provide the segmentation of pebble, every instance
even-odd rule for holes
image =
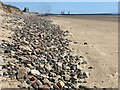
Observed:
[[[23,14],[21,15],[15,16],[14,19],[11,15],[12,19],[13,20],[5,20],[9,23],[13,23],[14,25],[18,25],[22,27],[23,28],[15,27],[11,29],[14,33],[12,37],[13,41],[12,43],[5,42],[5,41],[0,43],[0,50],[2,47],[2,50],[6,57],[10,57],[12,59],[11,60],[15,59],[15,61],[10,61],[8,63],[4,63],[4,59],[0,56],[0,71],[1,76],[8,77],[16,77],[18,81],[20,81],[19,87],[24,88],[29,88],[25,86],[30,86],[32,87],[30,83],[27,84],[25,81],[25,76],[29,75],[29,74],[37,79],[37,81],[41,81],[40,82],[39,88],[44,89],[45,88],[49,89],[50,88],[54,88],[57,90],[61,89],[66,88],[72,89],[76,87],[76,84],[79,79],[88,78],[90,74],[87,71],[86,73],[80,64],[87,65],[87,62],[83,60],[85,58],[82,56],[72,55],[71,52],[72,49],[69,46],[70,40],[63,38],[68,34],[65,34],[70,32],[66,31],[62,31],[59,26],[52,24],[50,20],[47,20],[43,17],[42,17],[35,15],[27,15]],[[4,73],[1,69],[7,69]],[[83,45],[87,45],[86,41]],[[72,42],[76,44],[78,43],[76,42]],[[22,20],[22,22],[18,22]],[[12,27],[7,27],[10,28]]]
[[[87,45],[87,42],[84,42],[84,45]]]
[[[44,78],[43,82],[44,84],[49,86],[50,88],[51,86],[51,85],[50,81],[46,78]]]
[[[59,80],[57,84],[59,88],[63,88],[65,85],[65,83],[61,80]]]
[[[27,65],[30,69],[34,69],[34,68],[31,64],[27,64]]]
[[[40,75],[40,72],[37,70],[34,69],[30,71],[32,75]]]
[[[16,71],[18,71],[17,78],[19,79],[23,79],[24,77],[27,73],[27,69],[22,67],[21,67]]]
[[[0,58],[0,66],[1,66],[5,65],[4,61],[1,55]]]
[[[45,68],[50,71],[52,69],[50,65],[48,63],[47,65],[46,63]]]
[[[66,74],[64,77],[65,82],[66,81],[69,81],[71,77],[69,76],[71,75]]]

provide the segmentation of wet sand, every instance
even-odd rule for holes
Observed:
[[[87,80],[87,83],[83,85],[93,88],[95,86],[99,88],[114,88],[118,87],[118,21],[117,23],[118,19],[117,16],[74,16],[50,16],[50,19],[53,20],[54,23],[60,25],[63,30],[68,30],[70,33],[68,37],[66,37],[74,41],[78,42],[76,45],[72,44],[71,43],[71,47],[74,49],[74,53],[79,54],[77,55],[82,55],[87,59],[88,63],[88,65],[86,69],[87,70],[90,72],[90,76]],[[90,65],[93,69],[87,69]],[[86,41],[87,45],[83,45]]]

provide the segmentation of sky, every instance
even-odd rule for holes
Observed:
[[[3,3],[11,5],[16,6],[22,10],[25,8],[23,7],[27,7],[31,10],[29,11],[43,13],[48,13],[49,10],[49,13],[53,13],[58,14],[62,11],[63,11],[67,14],[69,10],[71,14],[88,14],[103,13],[118,13],[118,2],[5,2]]]

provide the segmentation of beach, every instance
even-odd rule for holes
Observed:
[[[60,15],[62,16],[50,16],[50,19],[53,20],[54,23],[60,25],[60,28],[61,26],[62,30],[66,30],[69,31],[69,35],[70,36],[66,37],[75,42],[77,42],[77,44],[72,44],[72,42],[70,46],[73,48],[74,52],[72,53],[76,53],[78,55],[82,55],[86,58],[89,65],[86,68],[87,71],[90,72],[90,76],[87,80],[87,83],[83,84],[85,85],[92,88],[94,87],[103,88],[101,87],[108,88],[117,88],[118,86],[118,20],[117,16],[87,16],[81,15],[83,16],[64,16]]]
[[[48,13],[44,14],[39,14],[39,12],[29,11],[30,6],[27,10],[21,10],[15,6],[8,5],[0,2],[0,32],[1,30],[0,37],[0,90],[5,89],[14,89],[37,90],[64,90],[68,89],[71,90],[92,90],[101,88],[102,90],[117,89],[119,85],[118,84],[118,52],[119,54],[118,47],[118,16],[112,13],[94,14],[81,14],[83,15],[77,14],[70,14],[71,12],[69,10],[68,14],[64,14],[64,11],[61,12],[61,15],[53,13],[53,14]],[[68,8],[72,10],[73,6],[71,4]],[[76,6],[74,7],[78,7],[74,10],[81,8]],[[38,7],[36,3],[35,8]],[[96,3],[95,9],[97,10]],[[77,13],[82,13],[81,11]],[[32,8],[34,7],[32,4]]]

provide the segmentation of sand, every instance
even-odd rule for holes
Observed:
[[[87,83],[82,85],[84,85],[92,88],[95,86],[99,88],[117,88],[118,86],[118,26],[117,17],[115,16],[96,16],[80,16],[76,17],[72,16],[73,17],[61,16],[51,16],[50,19],[53,20],[54,23],[60,25],[63,30],[67,30],[71,33],[70,34],[67,38],[68,38],[79,43],[75,44],[77,45],[71,44],[71,46],[74,50],[76,54],[81,55],[82,55],[86,58],[88,62],[88,66],[87,68],[90,66],[94,68],[91,71],[90,69],[86,69],[89,73],[90,71],[90,76],[87,80]],[[87,42],[87,45],[84,45],[84,42]]]

